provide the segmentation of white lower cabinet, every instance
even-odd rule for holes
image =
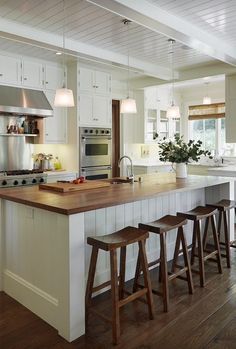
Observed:
[[[79,122],[80,126],[86,126],[88,125],[95,126],[110,127],[112,122],[111,103],[111,99],[110,97],[94,95],[86,94],[80,94],[79,99]]]
[[[53,117],[49,117],[44,119],[45,124],[44,131],[44,143],[50,143],[54,144],[55,143],[62,144],[67,142],[67,113],[66,108],[53,107],[54,103],[55,93],[54,91],[46,91],[45,93],[48,100],[53,108]]]

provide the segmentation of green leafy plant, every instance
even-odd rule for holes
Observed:
[[[202,143],[200,140],[196,141],[190,139],[187,143],[183,141],[183,136],[180,136],[177,134],[174,135],[174,140],[170,140],[165,137],[160,141],[158,143],[160,149],[159,152],[159,157],[160,161],[166,162],[179,163],[188,163],[194,161],[198,162],[198,161],[202,155],[207,156],[211,159],[213,158],[210,151],[206,151],[201,149]]]

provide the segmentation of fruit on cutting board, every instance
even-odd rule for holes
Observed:
[[[72,181],[74,182],[71,183],[76,184],[77,184],[85,182],[85,177],[83,176],[81,176],[79,177]]]

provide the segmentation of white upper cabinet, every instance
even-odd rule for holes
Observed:
[[[55,90],[62,87],[64,79],[64,71],[62,67],[61,66],[57,66],[51,65],[46,64],[45,69],[45,89],[50,90]]]
[[[43,64],[33,61],[24,60],[22,66],[23,67],[22,74],[22,84],[27,87],[43,89]]]
[[[67,139],[66,140],[67,130],[67,117],[66,108],[54,107],[53,107],[55,95],[55,91],[46,91],[46,95],[48,99],[48,100],[53,108],[53,117],[44,118],[45,126],[44,143],[50,143],[55,144],[66,143]]]
[[[17,85],[21,84],[21,60],[17,58],[8,56],[0,56],[0,83],[12,85]]]
[[[109,73],[97,71],[91,69],[85,68],[80,68],[78,73],[79,81],[79,97],[78,106],[79,122],[80,126],[90,126],[111,127],[112,121],[112,111],[111,88],[111,76]]]
[[[81,92],[86,93],[84,92],[91,93],[109,95],[111,92],[111,76],[109,73],[98,71],[93,70],[85,68],[80,68],[79,71],[79,87]]]
[[[231,76],[226,76],[225,85],[226,90],[225,91],[225,116],[226,138],[226,142],[229,143],[236,143],[236,131],[235,133],[236,127],[236,79],[236,75],[229,75]]]

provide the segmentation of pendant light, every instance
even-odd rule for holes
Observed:
[[[137,112],[136,103],[135,99],[130,98],[130,88],[129,84],[130,76],[130,72],[129,53],[129,44],[128,47],[128,69],[127,88],[127,98],[121,100],[120,112],[122,113],[129,114],[136,114]],[[127,26],[128,35],[127,36],[129,39],[129,26],[131,22],[130,20],[126,19],[124,21],[123,19],[123,24]]]
[[[206,94],[203,98],[203,104],[206,105],[211,104],[211,97],[209,97],[208,90],[208,88],[209,82],[205,82],[206,88]]]
[[[57,107],[73,107],[74,105],[74,101],[73,92],[72,90],[67,88],[66,70],[65,61],[65,23],[66,19],[65,10],[65,0],[63,0],[63,75],[63,83],[62,87],[56,90],[56,92],[54,102],[54,106]]]
[[[170,50],[171,57],[172,75],[172,96],[171,105],[167,110],[166,117],[169,119],[175,119],[180,118],[180,115],[179,106],[175,105],[174,102],[174,81],[175,83],[174,74],[174,46],[175,40],[171,39],[170,39],[167,41],[171,43],[171,52]]]

